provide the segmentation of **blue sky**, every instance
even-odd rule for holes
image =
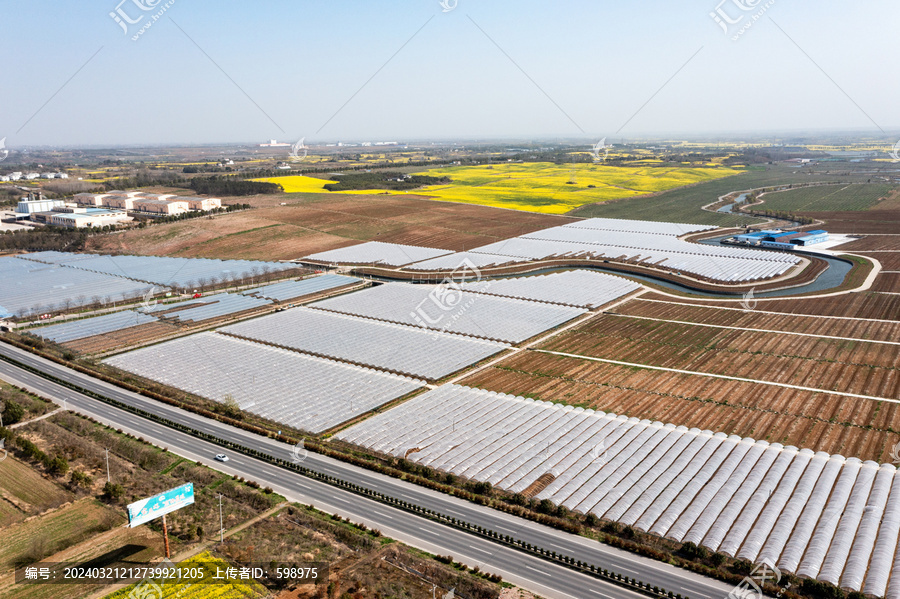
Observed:
[[[710,16],[720,0],[617,2],[596,0],[563,2],[459,0],[454,9],[444,13],[438,0],[379,2],[302,1],[257,3],[177,0],[135,41],[131,40],[166,0],[126,0],[119,8],[132,19],[143,18],[125,33],[110,16],[120,0],[91,0],[69,3],[32,0],[4,3],[2,29],[6,54],[0,134],[9,146],[256,142],[271,138],[290,140],[403,140],[433,138],[623,138],[658,135],[781,134],[803,130],[862,130],[889,137],[900,125],[897,113],[899,3],[890,0],[797,2],[771,0],[764,14],[734,42],[731,37],[767,4],[765,0],[726,0],[720,10],[731,19],[743,18],[726,35]],[[156,6],[142,11],[139,2]]]

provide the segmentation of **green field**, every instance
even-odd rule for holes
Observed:
[[[124,522],[125,517],[94,499],[83,499],[40,517],[5,528],[0,533],[0,567],[10,570],[18,559],[40,557],[54,553],[58,548],[68,547],[87,538],[93,534]]]
[[[795,212],[804,211],[862,211],[867,210],[875,206],[881,198],[887,197],[892,191],[900,188],[889,184],[851,184],[849,185],[833,185],[803,188],[767,194],[763,197],[764,203],[763,208]]]
[[[5,499],[0,508],[0,527],[4,527],[27,516],[37,514],[72,500],[74,496],[42,476],[32,468],[9,456],[0,462],[0,479],[2,483],[0,491]]]
[[[813,170],[811,175],[808,170],[799,171],[795,168],[777,165],[769,167],[755,167],[739,175],[661,193],[656,196],[621,200],[585,206],[572,212],[573,217],[629,218],[654,221],[685,222],[723,226],[758,223],[763,220],[747,216],[716,213],[701,210],[702,206],[715,202],[719,197],[730,192],[774,185],[833,181],[864,182],[869,175],[843,172],[832,173],[825,169]]]

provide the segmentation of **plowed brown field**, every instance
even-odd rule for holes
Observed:
[[[758,304],[757,310],[747,311],[740,309],[733,303],[726,307],[701,306],[692,304],[681,304],[670,301],[648,300],[646,295],[619,307],[616,311],[622,314],[650,317],[660,319],[696,323],[701,323],[742,328],[792,332],[878,341],[900,341],[900,322],[884,322],[860,320],[845,318],[823,318],[801,314],[772,314],[759,311],[768,309],[766,304]]]
[[[628,367],[536,352],[523,352],[463,380],[462,384],[550,401],[572,404],[614,413],[739,435],[867,459],[891,461],[890,450],[900,437],[900,404],[842,397],[837,395],[781,388],[767,385]]]
[[[744,330],[722,329],[699,325],[671,323],[620,316],[601,315],[580,326],[564,332],[541,345],[542,349],[695,372],[709,373],[892,399],[900,399],[900,346],[876,343]]]
[[[127,347],[147,341],[160,338],[177,333],[182,329],[173,324],[165,322],[153,322],[141,325],[81,339],[66,343],[65,346],[81,353],[99,353],[122,347]]]
[[[900,230],[900,210],[886,208],[893,208],[896,202],[881,204],[878,210],[857,211],[819,212],[802,212],[799,214],[826,222],[822,227],[830,232],[846,234],[892,234]]]
[[[248,211],[157,225],[110,235],[92,237],[89,242],[89,250],[152,255],[254,259],[294,259],[313,253],[371,240],[433,247],[456,251],[467,249],[573,221],[569,218],[479,206],[439,202],[408,196],[309,195],[298,202],[295,195],[278,196],[290,205],[273,207],[271,197],[258,202],[259,207]]]
[[[868,235],[860,239],[839,246],[838,249],[842,251],[850,251],[855,252],[869,250],[900,250],[900,235]]]
[[[900,273],[882,273],[877,276],[872,288],[875,291],[891,293],[900,293]]]
[[[846,294],[823,298],[760,301],[755,308],[760,311],[802,315],[834,316],[845,318],[855,318],[900,321],[900,297],[871,291],[867,292]],[[737,309],[740,305],[733,302],[727,303],[691,299],[691,305],[724,306]],[[666,296],[650,293],[642,296],[647,299],[671,300]]]

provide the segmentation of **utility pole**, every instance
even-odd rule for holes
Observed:
[[[167,531],[167,527],[166,516],[167,515],[163,514],[162,521],[164,535],[165,553],[168,560],[170,557],[170,549]]]
[[[222,500],[222,494],[220,493],[218,494],[219,500],[220,524],[220,543],[224,542],[224,528],[223,523]]]
[[[107,448],[105,449],[106,457],[106,461],[107,479],[107,483],[111,482],[110,478],[109,461],[109,449]]]

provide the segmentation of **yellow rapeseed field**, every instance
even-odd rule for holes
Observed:
[[[196,582],[175,583],[151,580],[138,582],[108,595],[103,599],[125,599],[131,597],[152,597],[162,599],[248,599],[265,596],[266,592],[265,586],[251,579],[246,581],[222,583]],[[231,565],[217,558],[208,552],[204,552],[178,564],[179,568],[202,568],[210,579],[214,577],[218,568],[223,571]]]
[[[562,214],[586,204],[641,195],[738,174],[742,170],[718,166],[691,168],[680,166],[658,166],[654,160],[643,160],[630,166],[610,166],[602,164],[586,163],[562,165],[551,163],[503,163],[491,165],[461,166],[428,169],[415,174],[451,177],[452,184],[427,186],[410,192],[439,200],[459,202],[553,214]],[[303,176],[286,176],[256,180],[279,183],[288,193],[326,193],[323,188],[329,181]],[[385,190],[355,190],[332,193],[383,194]],[[388,192],[394,194],[403,194],[408,192]]]
[[[551,163],[507,163],[492,165],[466,166],[430,169],[420,174],[436,176],[449,176],[453,182],[449,185],[425,187],[415,193],[446,200],[546,213],[561,214],[586,204],[662,191],[691,184],[738,174],[741,170],[723,167],[707,168],[663,167],[649,165],[647,160],[631,166],[608,166],[603,164],[585,163],[570,165],[559,165]]]
[[[323,186],[333,181],[300,175],[295,175],[291,176],[275,177],[267,178],[253,179],[253,181],[276,183],[282,186],[285,192],[290,193],[313,193],[324,192]]]

